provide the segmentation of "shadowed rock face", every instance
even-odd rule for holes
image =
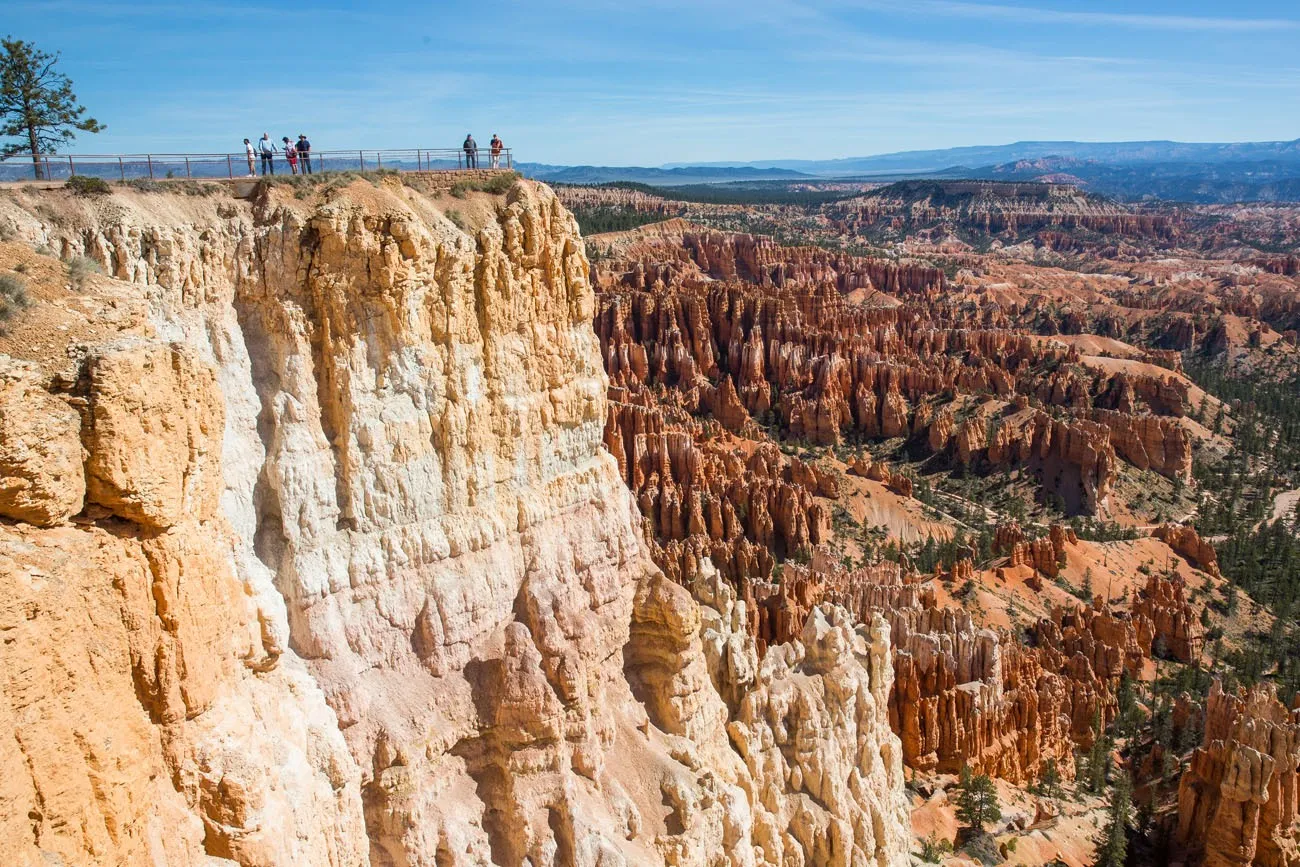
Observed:
[[[100,261],[118,292],[148,295],[152,320],[122,339],[81,348],[69,370],[39,372],[6,360],[0,436],[0,512],[23,523],[0,526],[6,648],[0,722],[4,839],[20,841],[19,861],[57,855],[66,863],[205,863],[210,855],[248,865],[683,864],[876,863],[905,864],[908,846],[900,742],[889,730],[890,628],[881,617],[858,624],[831,603],[807,611],[797,640],[762,658],[747,631],[748,609],[706,559],[681,560],[671,582],[652,561],[625,478],[693,479],[672,465],[701,459],[666,438],[645,443],[632,415],[609,405],[587,263],[572,219],[546,188],[520,182],[505,198],[473,200],[472,236],[453,226],[432,201],[401,185],[360,183],[301,201],[272,188],[250,207],[221,198],[120,194],[99,202],[52,194],[65,212],[56,226],[21,199],[0,202],[24,237]],[[812,544],[823,519],[801,491],[819,486],[812,469],[775,454],[751,459],[758,484],[726,501],[745,504],[745,529],[792,546]],[[728,543],[726,516],[672,505],[671,486],[645,481],[660,525],[693,539],[713,522]],[[717,389],[709,397],[733,425],[745,424],[740,393]],[[22,418],[50,418],[41,449],[22,437]],[[620,461],[601,445],[627,442]]]
[[[1297,788],[1300,783],[1300,713],[1280,703],[1271,687],[1258,687],[1233,694],[1225,693],[1216,680],[1207,701],[1204,742],[1193,754],[1191,766],[1180,781],[1177,842],[1208,867],[1259,865],[1282,867],[1300,862],[1300,827],[1297,816]]]

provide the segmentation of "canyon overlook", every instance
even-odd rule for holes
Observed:
[[[1254,632],[1285,633],[1288,623],[1240,595],[1224,538],[1196,523],[1226,499],[1204,485],[1206,460],[1233,457],[1255,407],[1202,388],[1194,351],[1224,352],[1255,372],[1294,354],[1287,267],[1175,275],[1159,247],[1123,277],[1025,264],[1046,249],[1175,244],[1198,227],[1192,216],[1138,212],[1056,186],[1004,185],[1023,200],[1012,213],[979,190],[842,198],[813,213],[779,205],[768,214],[815,235],[939,224],[901,255],[871,255],[694,223],[680,213],[733,221],[750,209],[669,204],[637,190],[559,189],[517,179],[503,195],[433,176],[340,178],[298,187],[263,183],[246,202],[219,190],[12,191],[0,196],[0,267],[24,274],[36,303],[0,333],[0,672],[0,832],[20,864],[365,865],[909,865],[952,836],[962,770],[990,777],[1005,806],[988,844],[1008,864],[1092,864],[1101,798],[1085,780],[1130,773],[1168,860],[1186,864],[1299,866],[1297,710],[1263,675],[1215,681]],[[584,239],[572,212],[596,202],[668,219]],[[1050,233],[1032,254],[958,248],[948,223],[984,234]],[[99,266],[83,287],[64,278],[79,256]]]
[[[38,192],[0,198],[5,250],[37,277],[57,261],[36,248],[95,259],[105,273],[80,295],[51,280],[39,322],[7,336],[0,404],[0,554],[4,562],[1,817],[11,860],[42,864],[903,864],[909,850],[900,740],[889,729],[891,629],[882,616],[860,622],[830,603],[808,614],[796,639],[759,657],[744,602],[707,564],[672,582],[654,564],[615,459],[602,448],[608,412],[587,262],[574,221],[547,188],[520,181],[507,194],[454,202],[465,231],[449,221],[446,189],[421,192],[390,180],[331,187],[303,200],[271,186],[247,204],[223,196],[121,192],[101,200]]]

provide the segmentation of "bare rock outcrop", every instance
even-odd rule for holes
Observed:
[[[50,526],[67,520],[82,509],[85,497],[85,476],[78,414],[72,407],[47,392],[42,383],[43,376],[35,366],[0,356],[0,515],[39,526]]]
[[[1134,615],[1150,623],[1151,633],[1150,644],[1153,649],[1157,640],[1162,644],[1166,651],[1181,662],[1190,663],[1199,659],[1204,643],[1204,632],[1195,607],[1187,598],[1184,582],[1179,578],[1170,580],[1154,572],[1148,579],[1147,585],[1133,605]]]
[[[1200,537],[1195,528],[1189,525],[1166,524],[1155,528],[1151,533],[1154,537],[1164,542],[1177,553],[1198,568],[1216,577],[1220,577],[1220,571],[1214,546]]]
[[[45,502],[58,504],[58,511],[10,515],[28,523],[0,526],[0,629],[7,637],[0,669],[0,831],[17,863],[112,864],[208,864],[213,857],[250,865],[281,863],[347,867],[367,861],[358,773],[318,686],[275,630],[276,608],[265,605],[235,573],[230,555],[234,542],[214,496],[220,481],[221,396],[211,368],[187,355],[190,377],[171,379],[176,347],[137,337],[110,347],[91,347],[83,357],[82,390],[66,399],[85,407],[85,422],[67,402],[37,386],[25,370],[21,393],[6,392],[5,418],[33,420],[32,430],[51,433],[37,479]],[[88,512],[102,517],[46,529],[47,516],[80,512],[87,493],[84,477],[112,480],[92,492]],[[161,432],[202,431],[211,438],[191,451],[192,441],[153,441]],[[22,431],[0,430],[6,451],[22,443]],[[159,358],[165,360],[161,379],[148,375]],[[65,464],[75,454],[76,472]]]
[[[1270,686],[1262,686],[1227,694],[1216,680],[1207,699],[1204,741],[1193,753],[1191,765],[1180,781],[1177,842],[1207,867],[1245,867],[1252,864],[1279,867],[1300,863],[1300,821],[1297,816],[1297,796],[1300,785],[1300,712],[1283,706]]]

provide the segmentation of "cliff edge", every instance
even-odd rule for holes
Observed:
[[[602,441],[608,411],[588,265],[574,220],[546,187],[519,181],[504,197],[474,192],[462,200],[388,180],[263,189],[248,203],[214,193],[119,192],[98,199],[22,191],[0,199],[0,267],[22,264],[38,303],[0,343],[0,632],[6,647],[0,662],[0,830],[21,864],[459,865],[464,864],[905,864],[908,834],[899,739],[889,731],[890,637],[883,618],[863,627],[830,604],[812,610],[798,640],[759,653],[745,629],[746,610],[708,563],[676,584],[651,562],[635,505]],[[103,275],[68,284],[56,257],[96,261]]]

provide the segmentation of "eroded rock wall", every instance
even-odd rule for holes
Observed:
[[[1261,686],[1231,694],[1224,692],[1216,680],[1207,699],[1204,741],[1193,753],[1191,765],[1180,780],[1177,842],[1207,867],[1286,867],[1300,863],[1300,825],[1297,816],[1297,787],[1300,782],[1300,711],[1289,709],[1279,701],[1272,687]]]
[[[704,605],[654,567],[617,460],[601,447],[609,417],[588,269],[573,220],[546,188],[520,182],[504,199],[475,198],[469,232],[458,230],[432,200],[391,181],[377,188],[364,181],[301,200],[269,187],[253,201],[119,193],[104,201],[62,198],[57,222],[20,207],[11,220],[30,241],[98,260],[112,277],[149,297],[152,325],[125,343],[87,349],[74,371],[42,377],[23,370],[4,380],[26,419],[48,415],[51,435],[36,442],[5,415],[0,484],[11,526],[8,614],[37,668],[8,669],[2,730],[28,759],[8,772],[15,840],[73,863],[202,863],[210,855],[244,864],[902,864],[907,847],[899,740],[888,730],[889,627],[858,627],[834,607],[810,612],[802,637],[762,663],[743,626],[748,616],[704,559],[691,564]],[[55,760],[66,751],[87,756],[86,770]],[[116,766],[104,796],[104,740]],[[52,579],[68,601],[45,605]],[[777,489],[790,471],[777,463],[769,474]],[[78,567],[46,563],[75,551]]]

